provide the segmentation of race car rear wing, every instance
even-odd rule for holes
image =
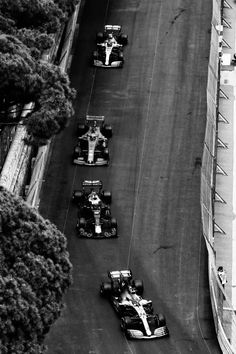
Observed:
[[[132,274],[131,270],[121,270],[119,271],[109,271],[108,274],[109,278],[116,279],[118,279],[122,277],[127,279],[132,278]]]
[[[106,32],[107,31],[120,31],[121,30],[121,26],[119,25],[106,25],[104,27]]]
[[[97,116],[87,115],[86,118],[86,123],[87,125],[92,127],[96,126],[100,126],[99,127],[103,125],[104,121],[104,116]]]
[[[94,181],[90,180],[85,180],[82,182],[82,186],[84,187],[88,187],[86,186],[91,187],[102,187],[102,181],[98,180],[92,180]]]

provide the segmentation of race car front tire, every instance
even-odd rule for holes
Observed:
[[[101,285],[100,290],[100,294],[103,296],[109,296],[111,294],[112,290],[112,284],[109,282],[103,282]]]
[[[122,317],[121,322],[121,327],[125,332],[132,324],[132,319],[130,317],[126,316],[124,317]]]
[[[106,159],[109,163],[109,152],[108,148],[105,148],[104,150],[103,157],[104,155],[104,159]]]
[[[165,326],[166,324],[166,320],[164,315],[160,313],[156,315],[158,318],[158,326]]]

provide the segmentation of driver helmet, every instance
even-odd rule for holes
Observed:
[[[136,293],[135,289],[131,286],[129,286],[129,291],[131,294],[135,294]]]

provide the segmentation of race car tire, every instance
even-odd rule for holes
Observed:
[[[98,51],[94,51],[93,54],[93,59],[98,59]]]
[[[106,138],[111,138],[112,136],[112,127],[109,125],[107,125],[105,124],[103,129],[102,132]]]
[[[117,228],[117,222],[116,218],[112,218],[111,221],[111,226],[115,228]]]
[[[77,131],[78,135],[79,136],[83,136],[81,135],[85,134],[86,130],[87,130],[84,124],[79,124],[78,127]]]
[[[110,191],[104,191],[103,194],[103,200],[105,204],[111,204],[112,200],[112,195]]]
[[[75,203],[80,203],[83,197],[83,192],[80,190],[74,190],[72,198]]]
[[[109,282],[103,282],[101,285],[100,290],[100,294],[103,296],[109,296],[111,294],[112,290],[112,284]]]
[[[125,60],[123,59],[124,57],[123,52],[119,52],[118,56],[119,60],[123,60],[121,61]]]
[[[145,310],[147,314],[152,315],[153,315],[153,311],[154,311],[152,303],[151,303],[147,305],[145,305]]]
[[[158,325],[161,326],[165,326],[166,324],[166,320],[164,315],[160,313],[156,315],[158,319]]]
[[[130,317],[126,316],[124,317],[122,317],[121,322],[121,327],[124,331],[129,328],[132,324],[132,319]]]
[[[144,290],[143,281],[138,279],[134,279],[136,280],[133,280],[133,285],[136,289],[138,295],[142,295]]]
[[[104,154],[104,159],[108,160],[109,162],[109,152],[108,148],[105,148],[104,151],[103,156]]]
[[[102,32],[98,32],[96,36],[96,42],[98,43],[102,43],[104,39],[104,36]]]
[[[78,145],[76,146],[75,146],[73,154],[73,160],[75,157],[75,159],[79,157],[80,157],[81,153],[81,149]]]
[[[86,226],[86,222],[85,218],[79,218],[77,225],[78,228],[81,228],[79,227],[84,228]]]
[[[121,34],[119,42],[121,43],[119,44],[126,45],[128,44],[128,35],[124,34]]]

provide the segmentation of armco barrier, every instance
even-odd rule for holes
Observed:
[[[25,178],[30,161],[31,151],[31,147],[25,144],[24,139],[28,136],[25,129],[21,124],[18,127],[2,170],[0,176],[0,185],[3,186],[15,194],[19,194],[24,186]],[[37,207],[39,203],[39,193],[42,182],[44,170],[47,158],[48,151],[50,147],[50,143],[46,146],[39,148],[38,154],[35,160],[34,168],[31,179],[27,197],[27,201],[32,207]],[[68,63],[71,46],[75,30],[76,21],[80,7],[80,1],[79,1],[71,18],[67,27],[68,34],[66,44],[66,48],[64,44],[64,56],[60,66],[64,72],[65,71]],[[53,51],[48,54],[45,59],[50,60],[54,54],[56,46],[55,46]]]
[[[231,303],[226,294],[219,280],[216,268],[214,245],[214,192],[215,188],[216,158],[217,125],[219,81],[219,73],[221,53],[222,27],[221,20],[223,0],[213,0],[213,6],[211,32],[211,41],[209,62],[208,69],[207,98],[207,115],[204,147],[202,159],[201,182],[201,204],[202,226],[204,236],[208,252],[208,263],[209,285],[212,309],[215,327],[217,336],[222,352],[230,354],[236,353],[236,316]]]

